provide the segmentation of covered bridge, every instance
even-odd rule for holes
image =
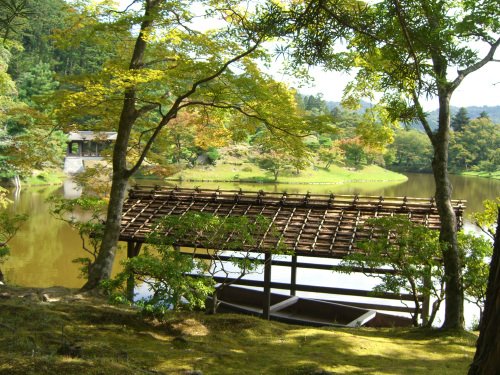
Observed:
[[[380,196],[289,194],[285,193],[255,192],[236,190],[209,190],[161,187],[137,186],[130,190],[128,198],[124,204],[120,240],[128,242],[128,257],[137,255],[141,245],[154,227],[157,220],[166,216],[182,216],[187,213],[202,212],[224,217],[233,216],[247,216],[250,220],[260,215],[268,219],[269,227],[261,233],[253,245],[243,244],[244,249],[231,249],[230,233],[227,239],[220,244],[219,250],[265,253],[264,281],[238,280],[241,285],[262,286],[268,296],[271,288],[290,290],[293,296],[297,290],[312,292],[371,297],[370,291],[310,285],[300,285],[296,283],[297,268],[336,269],[333,265],[312,263],[298,262],[297,256],[341,259],[350,253],[357,250],[356,243],[362,240],[369,240],[377,236],[377,232],[363,224],[370,218],[398,215],[407,215],[411,221],[422,224],[431,229],[440,229],[440,222],[434,198],[384,197]],[[290,284],[271,282],[271,273],[272,265],[291,267]],[[290,261],[272,260],[272,253],[278,240],[282,241],[293,254]],[[175,245],[199,249],[200,245],[195,234],[176,239]],[[454,200],[452,204],[457,216],[457,225],[461,227],[466,201]],[[409,311],[409,308],[357,303],[355,305],[394,311]],[[410,296],[400,296],[385,294],[384,298],[397,300],[401,298],[411,300]],[[264,315],[269,314],[269,304],[264,309]],[[381,268],[380,273],[391,272]],[[274,235],[270,235],[272,227]]]

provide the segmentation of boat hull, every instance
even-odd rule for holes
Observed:
[[[270,314],[271,319],[293,324],[316,326],[329,326],[352,327],[362,326],[373,327],[407,327],[412,325],[411,319],[403,317],[333,302],[271,293]],[[249,314],[262,317],[264,296],[262,291],[234,286],[226,286],[218,291],[217,303],[218,302],[217,312],[235,312]],[[207,302],[210,307],[214,304],[211,297]]]

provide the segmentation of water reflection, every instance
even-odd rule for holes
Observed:
[[[70,228],[68,224],[51,216],[49,212],[49,207],[45,200],[52,195],[63,195],[62,187],[49,187],[23,188],[20,194],[20,199],[16,200],[10,208],[12,212],[29,214],[29,220],[23,224],[20,230],[10,243],[11,255],[2,267],[7,281],[12,284],[37,287],[44,287],[59,285],[74,288],[80,287],[84,282],[79,277],[78,265],[71,262],[74,258],[87,256],[82,247],[81,240],[77,233]]]

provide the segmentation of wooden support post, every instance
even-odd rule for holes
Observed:
[[[271,319],[270,318],[271,288],[271,277],[272,261],[272,257],[271,253],[267,252],[265,253],[264,272],[264,282],[263,305],[263,318],[267,320]]]
[[[132,258],[138,255],[142,244],[138,242],[137,243],[131,242],[133,241],[128,241],[127,244],[127,258]],[[134,276],[132,275],[131,274],[127,280],[127,299],[131,302],[133,302],[134,295],[135,281]]]
[[[423,281],[424,290],[429,291],[423,297],[421,313],[422,323],[423,326],[426,326],[428,324],[430,311],[430,289],[432,286],[431,272],[430,269],[426,269],[426,272]]]
[[[296,294],[296,290],[297,270],[297,256],[295,255],[293,255],[291,261],[291,278],[290,285],[291,283],[290,294],[291,296],[295,296]]]

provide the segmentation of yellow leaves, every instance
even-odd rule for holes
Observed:
[[[366,111],[362,122],[356,127],[356,133],[361,139],[363,146],[370,150],[378,152],[385,152],[385,147],[394,141],[394,129],[393,131],[394,124],[390,122],[387,110],[381,107],[376,107]]]
[[[7,198],[8,192],[9,194],[8,190],[0,186],[0,209],[5,209],[12,201]]]
[[[178,29],[166,30],[161,29],[159,30],[153,30],[147,33],[144,33],[143,38],[147,43],[153,44],[160,44],[174,46],[178,46],[184,41],[186,37],[186,33],[185,33]]]
[[[195,145],[205,150],[211,147],[222,147],[227,145],[231,139],[231,132],[222,125],[209,125],[197,124],[196,129],[197,135],[195,139]]]
[[[155,69],[150,69],[130,70],[119,67],[107,67],[98,75],[91,77],[85,77],[78,83],[82,87],[81,91],[69,93],[64,97],[63,107],[67,109],[74,109],[82,106],[89,107],[93,107],[104,104],[107,102],[122,100],[125,90],[132,88],[140,89],[143,86],[165,83],[169,73],[166,71]]]
[[[141,84],[156,82],[161,81],[167,76],[166,72],[162,70],[151,69],[129,70],[125,70],[115,69],[115,72],[110,72],[113,78],[110,81],[110,87],[116,89],[125,89],[137,86]]]

